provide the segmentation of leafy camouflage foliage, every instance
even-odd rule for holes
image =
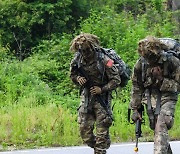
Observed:
[[[0,71],[0,109],[2,121],[0,137],[0,141],[6,149],[8,145],[24,146],[45,145],[49,146],[56,145],[77,145],[82,143],[77,132],[78,129],[76,121],[76,109],[79,103],[77,87],[72,84],[69,78],[69,65],[73,55],[69,50],[71,39],[81,32],[96,34],[99,38],[103,47],[115,49],[128,64],[132,68],[138,56],[136,51],[138,41],[148,35],[153,35],[157,37],[168,37],[177,38],[177,28],[170,11],[166,11],[160,0],[129,0],[90,0],[50,0],[46,1],[42,0],[0,0],[0,56],[1,60]],[[131,83],[126,87],[118,96],[114,101],[114,116],[117,121],[111,129],[112,139],[113,142],[126,141],[130,141],[134,139],[133,132],[133,126],[129,126],[127,131],[126,112],[128,106]],[[177,117],[175,123],[175,128],[171,131],[173,138],[180,138],[180,132],[178,128],[179,118]],[[150,130],[144,125],[145,140],[153,140],[148,136]],[[50,129],[54,126],[55,132]],[[34,115],[28,114],[33,111]],[[58,108],[62,108],[61,112]],[[10,132],[18,132],[13,134]],[[177,109],[176,114],[179,114]]]

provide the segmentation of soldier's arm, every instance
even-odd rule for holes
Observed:
[[[177,58],[173,56],[171,59],[171,63],[172,67],[171,65],[173,71],[172,76],[172,78],[164,77],[160,88],[161,91],[170,92],[176,92],[178,91],[178,87],[180,87],[180,60]]]
[[[121,82],[121,77],[120,79],[119,73],[117,68],[114,64],[113,60],[112,60],[107,57],[105,57],[105,62],[104,60],[105,67],[105,71],[108,78],[108,83],[102,87],[102,92],[110,91],[113,90],[118,87],[118,86]]]
[[[133,70],[132,79],[131,78],[132,82],[132,86],[131,97],[130,107],[134,110],[140,108],[141,106],[142,94],[143,96],[144,90],[142,80],[142,63],[140,58],[136,63]]]

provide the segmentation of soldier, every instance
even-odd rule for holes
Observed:
[[[151,36],[149,36],[139,42],[138,47],[138,52],[141,56],[137,62],[134,67],[132,78],[132,85],[133,83],[130,106],[133,109],[132,120],[136,122],[138,119],[142,119],[140,115],[137,110],[140,108],[142,102],[146,107],[151,129],[154,130],[154,154],[173,154],[169,143],[168,130],[172,128],[174,120],[175,107],[178,97],[178,88],[180,84],[180,60],[171,54],[164,52],[168,47],[161,43],[159,39]]]
[[[109,129],[112,123],[111,98],[111,91],[113,90],[120,84],[121,80],[116,67],[113,62],[114,61],[105,55],[104,54],[103,63],[102,67],[99,63],[98,55],[101,49],[99,40],[97,36],[90,34],[86,33],[82,33],[74,38],[71,43],[70,50],[75,52],[75,56],[71,63],[70,76],[73,82],[81,86],[81,102],[78,111],[78,122],[80,126],[80,134],[82,138],[84,143],[85,143],[92,148],[94,148],[94,154],[106,154],[106,150],[110,147]],[[84,75],[81,74],[78,68],[83,68]],[[96,127],[96,136],[94,133],[94,127]],[[99,71],[100,67],[103,68],[103,72]],[[91,84],[87,82],[91,80]]]

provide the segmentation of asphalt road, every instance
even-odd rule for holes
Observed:
[[[35,149],[27,150],[23,150],[4,152],[0,152],[0,153],[5,154],[93,154],[93,149],[90,148],[86,146],[77,146],[73,147],[67,147],[53,148]],[[134,152],[134,148],[135,144],[133,143],[123,143],[121,144],[114,144],[108,149],[107,154],[137,154]],[[144,143],[139,143],[139,150],[138,154],[153,154],[153,143],[151,142],[142,142]],[[170,142],[173,152],[173,154],[180,154],[180,141],[174,141]]]

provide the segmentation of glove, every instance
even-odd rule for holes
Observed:
[[[133,110],[133,113],[131,117],[132,121],[136,122],[138,119],[142,120],[142,119],[138,111],[137,110]]]
[[[84,85],[87,81],[85,77],[77,76],[77,81],[80,85],[80,86]]]
[[[94,86],[90,88],[90,92],[92,95],[101,94],[102,92],[101,88],[97,86]]]
[[[158,66],[157,67],[153,67],[151,70],[153,77],[161,81],[163,80],[163,77],[161,68]]]

